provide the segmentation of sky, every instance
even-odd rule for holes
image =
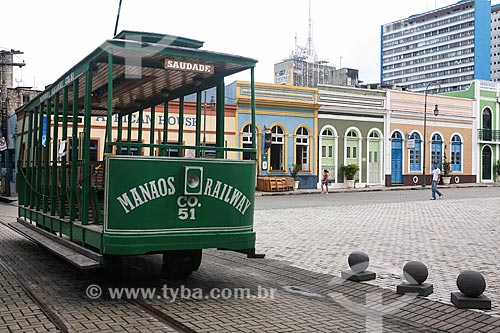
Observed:
[[[174,35],[205,41],[203,49],[248,57],[258,60],[255,76],[257,82],[273,83],[273,64],[286,58],[295,47],[295,38],[299,46],[305,46],[308,37],[309,15],[309,0],[255,0],[251,1],[225,0],[183,0],[179,1],[157,0],[123,0],[117,30],[132,30]],[[22,69],[14,69],[14,85],[28,86],[41,89],[57,80],[68,70],[106,40],[113,37],[118,9],[119,0],[11,0],[2,1],[0,27],[0,49],[15,49],[25,53],[15,57],[14,61],[27,63]],[[455,3],[459,0],[311,0],[311,10],[313,45],[319,58],[339,67],[358,68],[360,80],[369,83],[379,82],[380,64],[380,30],[381,25],[402,19],[414,14],[421,13]],[[238,79],[250,80],[250,73],[242,73],[226,79],[226,84]],[[492,4],[498,4],[500,0],[492,0]]]

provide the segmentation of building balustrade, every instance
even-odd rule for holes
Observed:
[[[488,141],[500,141],[500,130],[480,129],[478,129],[479,136],[479,140]]]

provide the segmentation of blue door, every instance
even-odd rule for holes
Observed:
[[[392,135],[391,146],[392,144],[391,161],[391,175],[392,183],[402,183],[403,180],[402,175],[402,136],[400,132],[396,132]]]

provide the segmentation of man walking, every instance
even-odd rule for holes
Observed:
[[[440,178],[440,174],[441,172],[436,162],[434,164],[434,168],[432,172],[432,195],[431,200],[435,200],[436,198],[436,192],[439,196],[439,200],[440,199],[444,196],[443,195],[437,188],[437,184],[439,183]]]

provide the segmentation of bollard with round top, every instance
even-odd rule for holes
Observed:
[[[451,301],[457,308],[466,309],[480,309],[487,310],[491,309],[491,300],[483,294],[483,293],[486,288],[486,282],[481,273],[469,270],[461,272],[457,278],[457,286],[461,292],[451,292]]]
[[[358,282],[372,280],[376,278],[376,274],[374,272],[366,271],[369,265],[369,256],[365,253],[361,251],[353,251],[348,258],[349,270],[345,270],[341,272],[341,277],[347,280]]]
[[[408,283],[404,283],[404,282],[397,286],[397,294],[416,294],[420,296],[427,296],[433,293],[433,285],[428,283],[424,283],[428,276],[428,270],[425,264],[417,261],[409,261],[403,268],[403,273],[404,277]]]

